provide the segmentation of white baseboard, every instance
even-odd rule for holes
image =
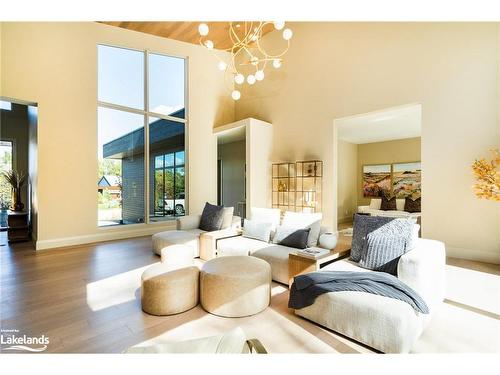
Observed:
[[[477,261],[496,264],[500,264],[500,252],[493,252],[481,250],[469,249],[462,248],[450,246],[446,245],[446,255],[449,257],[459,258],[464,259]]]
[[[151,235],[162,231],[175,229],[176,225],[174,220],[172,222],[148,225],[141,225],[140,228],[130,228],[126,230],[116,230],[116,228],[102,228],[102,232],[100,233],[85,235],[36,241],[35,246],[35,250],[46,250],[93,243],[107,241],[129,238]]]

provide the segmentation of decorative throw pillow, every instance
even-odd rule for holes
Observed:
[[[206,202],[205,206],[202,213],[200,221],[199,229],[206,231],[216,231],[221,229],[224,217],[224,207],[210,204],[211,203]]]
[[[321,227],[322,213],[305,213],[286,211],[283,220],[282,225],[286,227],[293,227],[299,229],[305,229],[310,228],[309,236],[308,241],[308,247],[312,247],[317,245],[319,238]]]
[[[231,227],[232,223],[233,216],[234,212],[234,207],[224,207],[223,210],[223,219],[221,227],[221,229],[225,229]]]
[[[412,198],[408,197],[405,198],[404,211],[412,213],[421,212],[421,200],[420,196],[418,199],[413,200]]]
[[[310,227],[306,229],[298,229],[294,231],[279,242],[279,245],[301,249],[304,249],[308,247],[308,239],[311,229]]]
[[[280,225],[276,228],[276,230],[274,234],[272,242],[278,245],[281,241],[294,232],[299,229],[305,229],[303,228],[298,227],[294,226],[290,226]]]
[[[358,262],[360,261],[366,237],[369,233],[388,223],[395,219],[390,217],[374,216],[355,214],[354,217],[352,242],[350,256],[353,261]]]
[[[397,265],[400,257],[411,248],[412,235],[412,231],[414,224],[413,220],[408,219],[398,218],[367,234],[366,239],[359,263],[361,267],[377,271],[389,273],[395,275],[397,274]]]
[[[242,236],[245,237],[255,239],[266,242],[269,242],[271,233],[273,227],[273,223],[268,223],[245,219],[244,224]]]
[[[277,226],[280,224],[280,209],[261,208],[255,207],[251,207],[251,213],[250,218],[255,221],[271,223],[273,224],[273,231],[275,231]]]
[[[395,210],[397,209],[396,202],[396,197],[394,196],[388,198],[387,196],[383,194],[381,198],[381,205],[380,209],[383,210],[387,211],[388,210]]]

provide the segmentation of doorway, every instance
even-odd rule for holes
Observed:
[[[11,187],[3,175],[4,172],[13,171],[26,176],[26,183],[22,186],[20,196],[21,201],[24,206],[23,211],[27,214],[29,230],[31,232],[32,238],[36,240],[37,234],[37,138],[38,115],[36,103],[8,98],[0,98],[0,112],[1,118],[0,137],[0,226],[2,231],[6,231],[8,227],[8,216],[9,210],[12,206],[12,200]]]
[[[245,127],[240,127],[222,133],[217,135],[217,194],[218,204],[227,207],[234,207],[234,214],[244,219],[246,215],[246,138]]]
[[[421,161],[421,113],[422,109],[420,104],[409,104],[334,120],[334,179],[336,204],[337,208],[335,218],[337,230],[349,230],[352,226],[354,214],[359,213],[379,216],[414,217],[420,225],[422,192],[421,176],[422,172]],[[381,197],[395,198],[396,207],[392,210],[381,210]]]

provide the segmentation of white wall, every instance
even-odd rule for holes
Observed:
[[[424,237],[442,240],[446,243],[448,255],[488,261],[500,262],[500,206],[497,202],[478,200],[470,189],[473,182],[470,166],[475,158],[487,155],[489,149],[500,146],[499,83],[500,29],[497,23],[323,23],[291,23],[294,34],[280,70],[267,69],[265,80],[251,87],[245,85],[241,98],[236,104],[236,119],[255,117],[272,123],[275,137],[272,160],[303,160],[315,158],[324,160],[324,210],[325,222],[331,225],[336,218],[337,212],[334,184],[333,119],[410,103],[420,103],[422,107],[422,158],[423,210],[422,225]],[[278,50],[283,43],[280,33],[271,32],[264,37],[263,44]]]
[[[353,215],[357,210],[357,198],[358,158],[358,145],[353,143],[339,140],[338,145],[337,182],[338,180],[337,209],[337,217],[338,223],[348,222],[348,221],[352,220]]]
[[[44,248],[145,234],[163,230],[173,224],[139,225],[123,227],[97,228],[97,44],[102,43],[188,57],[189,61],[189,114],[188,137],[189,179],[188,183],[189,207],[191,212],[201,212],[205,201],[216,201],[216,163],[217,157],[216,140],[211,130],[215,125],[234,121],[234,106],[221,72],[217,68],[217,60],[203,47],[91,22],[81,23],[8,23],[1,25],[1,95],[38,103],[38,248]]]

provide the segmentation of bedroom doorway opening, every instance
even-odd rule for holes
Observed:
[[[334,221],[338,230],[349,230],[352,226],[353,216],[357,213],[375,216],[414,217],[420,225],[422,196],[421,135],[421,127],[422,109],[420,104],[414,103],[341,118],[334,120],[334,176],[335,198],[337,208]]]

